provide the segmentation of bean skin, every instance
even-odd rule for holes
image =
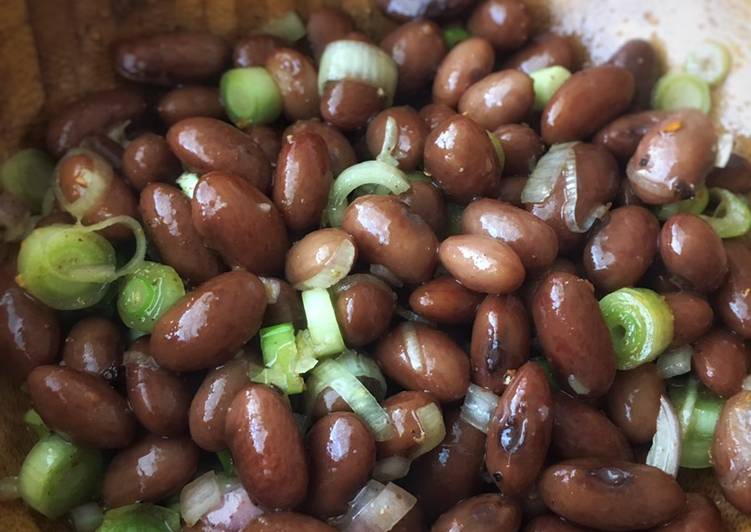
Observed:
[[[541,365],[529,361],[517,371],[512,381],[502,396],[492,416],[487,434],[485,463],[488,471],[501,492],[505,495],[512,496],[521,495],[532,486],[542,467],[550,445],[553,419],[552,415],[553,403],[547,377]]]
[[[243,530],[243,532],[288,532],[292,530],[299,532],[336,532],[336,529],[318,520],[306,515],[292,512],[267,512],[251,521]]]
[[[721,532],[725,532],[726,528],[716,504],[704,494],[694,493],[687,493],[687,499],[686,506],[681,514],[672,521],[655,530],[661,532],[703,532],[708,531]]]
[[[233,63],[235,67],[245,67],[264,66],[269,57],[277,50],[286,46],[285,41],[280,38],[270,35],[260,33],[248,36],[241,39],[235,44],[233,52]]]
[[[524,532],[592,532],[588,529],[585,529],[576,525],[572,524],[557,516],[551,515],[543,515],[534,519],[525,527]]]
[[[724,329],[718,328],[705,335],[693,344],[694,352],[692,359],[692,365],[694,372],[701,382],[716,394],[725,397],[730,397],[741,391],[743,382],[749,371],[749,365],[751,361],[751,352],[745,345],[742,338]]]
[[[251,125],[242,130],[257,144],[273,167],[276,168],[277,162],[282,146],[282,141],[280,133],[274,127],[255,125]]]
[[[717,424],[713,444],[710,452],[715,474],[724,494],[728,501],[740,511],[747,514],[751,512],[751,491],[748,486],[751,481],[751,439],[749,417],[751,410],[751,391],[742,391],[729,399],[725,402]]]
[[[441,191],[434,183],[420,180],[415,180],[410,182],[410,187],[408,191],[398,196],[410,209],[415,214],[421,217],[430,227],[437,234],[443,234],[447,221],[447,215],[444,196]]]
[[[121,330],[115,323],[108,319],[100,317],[88,317],[77,322],[70,331],[63,346],[63,359],[64,365],[72,369],[100,376],[108,381],[116,380],[122,362],[123,342]]]
[[[434,79],[432,93],[434,103],[441,103],[452,107],[456,107],[462,95],[470,86],[486,76],[492,71],[495,58],[495,53],[491,45],[487,40],[478,37],[474,37],[461,42],[449,51],[439,66]]]
[[[396,122],[397,130],[397,141],[392,155],[398,162],[398,167],[406,172],[414,170],[421,164],[428,130],[424,122],[413,108],[406,106],[389,108],[375,116],[368,126],[366,138],[369,152],[375,158],[380,154],[383,144],[387,120],[391,118]]]
[[[487,0],[476,7],[467,22],[467,30],[473,35],[487,39],[498,52],[509,52],[520,48],[527,40],[530,34],[533,22],[525,4],[519,0]]]
[[[193,86],[177,87],[162,96],[157,105],[157,111],[163,123],[169,127],[184,119],[197,116],[219,119],[224,117],[225,113],[220,101],[219,92],[216,87]]]
[[[403,21],[421,18],[449,18],[465,12],[472,4],[474,0],[447,0],[443,1],[423,0],[412,1],[410,0],[377,0],[376,2],[379,8],[383,11],[385,15],[399,21]]]
[[[576,65],[576,55],[570,38],[550,33],[546,33],[538,37],[529,44],[511,56],[505,63],[504,68],[515,68],[527,74],[548,67],[557,65],[573,71]]]
[[[182,169],[179,161],[172,153],[164,137],[151,133],[145,133],[135,139],[128,144],[123,155],[123,171],[130,184],[137,189],[141,190],[150,183],[158,181],[165,182],[174,181],[179,175]]]
[[[714,320],[714,313],[708,302],[700,296],[687,292],[675,292],[662,294],[666,302],[670,307],[674,320],[674,332],[671,347],[679,347],[693,342],[709,331]]]
[[[394,434],[388,439],[377,442],[377,452],[379,460],[397,456],[408,458],[418,451],[427,436],[426,430],[418,416],[419,410],[432,404],[438,406],[432,394],[422,391],[403,391],[388,397],[383,403],[383,407],[387,414],[394,430]]]
[[[439,323],[458,324],[472,322],[478,306],[483,301],[483,296],[464,287],[455,279],[450,276],[440,276],[416,288],[410,295],[409,300],[410,307],[418,314],[432,321]]]
[[[346,277],[332,288],[332,297],[334,301],[334,308],[341,331],[347,344],[353,347],[360,347],[368,344],[380,337],[386,332],[391,321],[396,305],[396,295],[391,288],[377,277],[367,274],[355,274]]]
[[[321,96],[320,107],[320,114],[323,119],[341,130],[355,130],[367,125],[368,121],[385,107],[385,97],[382,90],[370,84],[354,80],[346,80],[331,81],[327,83]]]
[[[604,146],[621,162],[627,162],[634,154],[641,140],[651,128],[669,116],[668,112],[652,110],[637,113],[624,115],[609,123],[594,136],[593,143]]]
[[[348,13],[336,7],[322,7],[312,11],[308,19],[306,27],[306,36],[317,61],[319,60],[326,46],[331,42],[343,39],[355,28],[354,21]]]
[[[742,194],[751,192],[751,161],[740,155],[733,153],[724,168],[714,168],[707,177],[707,186],[725,188],[735,193]]]
[[[334,271],[338,275],[345,275],[356,260],[356,250],[353,239],[348,233],[336,228],[323,228],[311,232],[293,245],[287,256],[285,269],[286,279],[296,288],[301,290],[314,287],[325,288],[332,283],[330,278]],[[349,263],[334,264],[339,254],[345,252],[351,254]],[[318,277],[326,272],[325,282]]]
[[[442,122],[447,119],[456,115],[456,111],[447,105],[442,103],[430,103],[421,108],[419,114],[427,126],[429,131],[431,131],[437,127]]]
[[[751,339],[751,287],[751,247],[747,241],[741,238],[723,241],[728,261],[729,275],[715,297],[715,308],[719,316],[727,326],[745,339]]]
[[[327,146],[332,171],[334,176],[338,175],[344,170],[357,163],[357,158],[352,146],[345,136],[334,127],[328,124],[315,120],[307,120],[297,122],[286,129],[282,136],[285,140],[288,136],[304,132],[305,131],[317,134],[323,139]]]
[[[665,391],[665,385],[663,380],[654,364],[648,363],[631,370],[618,372],[611,388],[608,393],[607,399],[609,416],[632,443],[639,444],[650,442],[656,430],[656,422],[660,405],[660,397]]]
[[[653,45],[646,40],[634,39],[626,42],[618,49],[608,61],[608,64],[623,68],[631,72],[635,82],[634,98],[631,106],[632,110],[642,110],[651,108],[650,102],[653,88],[661,73],[659,59]]]
[[[498,200],[512,205],[516,207],[523,207],[521,196],[528,180],[528,176],[506,176],[501,182],[501,186],[498,197]]]
[[[522,510],[516,501],[512,499],[499,494],[483,494],[464,500],[439,517],[432,527],[430,532],[495,532],[499,530],[514,532],[518,530],[522,521]]]
[[[402,25],[386,36],[380,43],[380,47],[389,54],[396,63],[398,68],[398,81],[397,92],[401,94],[413,94],[425,87],[435,74],[439,65],[446,54],[446,47],[442,36],[441,29],[436,23],[426,20],[415,20]]]
[[[274,51],[266,60],[265,65],[267,70],[277,84],[281,94],[284,114],[289,121],[293,122],[297,120],[310,119],[318,116],[320,100],[318,93],[316,68],[308,57],[298,51],[288,48],[282,48]]]
[[[522,124],[506,124],[496,128],[493,133],[497,137],[501,144],[505,158],[505,162],[503,170],[504,176],[528,176],[534,168],[539,158],[544,153],[544,147],[538,134],[529,126]]]
[[[458,105],[459,112],[468,117],[487,130],[493,130],[502,125],[519,122],[529,114],[534,102],[534,92],[531,78],[515,69],[507,69],[489,75],[469,87],[463,94]]]

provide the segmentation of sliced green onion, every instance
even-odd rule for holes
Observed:
[[[629,370],[653,360],[667,348],[673,337],[673,314],[662,296],[651,290],[643,288],[622,288],[605,296],[599,303],[602,314],[610,333],[617,359],[618,370]]]
[[[8,477],[0,478],[0,502],[3,502],[15,500],[21,497],[19,489],[19,480],[17,476],[10,476]]]
[[[104,520],[97,532],[179,532],[181,528],[179,512],[169,508],[143,503],[137,503],[107,511],[104,516]]]
[[[21,497],[29,506],[50,519],[56,519],[69,511],[73,508],[93,499],[97,494],[104,472],[104,462],[100,451],[80,447],[55,434],[50,434],[38,442],[27,455],[21,467],[18,480]]]
[[[683,72],[673,72],[665,75],[659,79],[653,90],[652,97],[652,107],[657,110],[670,111],[685,108],[696,108],[707,114],[711,107],[711,98],[709,86],[706,81],[692,74]]]
[[[710,452],[718,419],[723,406],[723,400],[698,383],[693,376],[677,381],[672,381],[669,386],[670,399],[675,407],[681,425],[682,441],[681,467],[697,469],[711,467]]]
[[[541,112],[545,106],[557,91],[572,75],[570,71],[564,67],[557,65],[552,66],[540,69],[531,73],[530,76],[532,78],[535,98],[534,109]]]
[[[345,40],[339,40],[331,43],[326,47],[320,61],[318,77],[318,86],[319,94],[323,94],[327,82],[346,79],[360,81],[382,90],[386,97],[386,106],[391,106],[396,89],[398,78],[398,68],[393,59],[381,49],[371,44],[359,41]]]
[[[672,403],[662,394],[656,424],[656,431],[653,437],[651,446],[646,459],[646,464],[657,468],[674,477],[678,474],[681,452],[681,426],[676,412]]]
[[[261,67],[242,67],[229,70],[225,72],[220,81],[220,90],[221,100],[227,114],[233,123],[239,128],[243,128],[253,125],[262,125],[274,122],[280,115],[282,111],[282,98],[277,84],[265,68]]]
[[[91,502],[77,507],[70,511],[70,516],[76,532],[94,532],[99,528],[103,521],[104,513],[100,505],[94,502]]]
[[[231,453],[227,448],[216,453],[218,459],[224,473],[230,476],[235,474],[234,462]]]
[[[365,530],[375,532],[386,532],[393,529],[410,511],[416,505],[417,499],[402,488],[390,481],[386,486],[372,479],[355,497],[350,504],[350,509],[344,516],[338,519],[337,528],[344,531],[358,531]]]
[[[345,345],[336,317],[331,298],[327,290],[319,288],[302,291],[301,297],[308,327],[307,333],[297,337],[303,344],[302,350],[304,354],[306,349],[312,348],[313,357],[323,357],[340,353],[344,350]],[[298,350],[302,348],[298,340]]]
[[[22,201],[30,209],[36,213],[41,212],[45,196],[53,182],[55,165],[52,159],[43,151],[31,148],[20,151],[4,162],[0,170],[0,188]]]
[[[46,425],[37,411],[33,409],[28,409],[24,415],[23,420],[26,425],[34,432],[39,439],[46,437],[50,432],[49,428]]]
[[[489,131],[486,132],[489,138],[494,149],[499,166],[499,169],[502,170],[505,165],[505,155],[500,139],[496,135]]]
[[[117,303],[118,312],[121,319],[128,328],[147,333],[151,332],[155,322],[186,293],[181,278],[172,267],[155,262],[145,261],[138,269],[123,278]]]
[[[181,517],[189,527],[193,526],[208,512],[218,506],[221,502],[223,494],[218,480],[216,474],[212,469],[205,473],[184,486],[180,492],[179,505]]]
[[[317,360],[311,353],[297,349],[294,327],[292,323],[284,323],[261,329],[260,334],[260,342],[265,368],[252,368],[250,375],[252,381],[270,385],[274,385],[287,395],[301,393],[304,389],[304,382],[302,375],[312,369],[317,364]]]
[[[446,27],[443,31],[443,40],[449,50],[456,46],[461,42],[470,38],[472,34],[459,24]]]
[[[466,422],[482,432],[487,434],[488,427],[500,399],[497,395],[486,389],[471,383],[465,396],[463,404],[460,411],[460,417]]]
[[[385,398],[387,390],[387,384],[383,375],[377,363],[371,358],[358,353],[353,350],[348,349],[336,359],[338,363],[344,367],[347,371],[360,380],[367,379],[372,383],[377,385],[376,389],[369,388],[379,402]]]
[[[665,380],[691,372],[691,361],[694,353],[693,349],[690,345],[687,345],[672,349],[666,351],[657,358],[656,363],[659,375]]]
[[[194,192],[199,180],[198,174],[191,172],[185,172],[180,175],[176,181],[177,186],[181,189],[186,196],[192,199],[194,195]]]
[[[694,197],[676,202],[662,205],[655,207],[653,211],[659,220],[665,221],[672,216],[679,213],[689,213],[699,215],[705,210],[709,202],[710,195],[707,187],[701,187],[696,192]]]
[[[79,148],[68,151],[58,163],[55,170],[55,177],[53,187],[55,198],[62,208],[76,218],[80,220],[94,208],[107,193],[114,178],[114,171],[108,162],[100,156],[90,150]],[[90,168],[82,164],[77,166],[78,174],[74,177],[81,195],[71,203],[66,198],[60,186],[59,174],[65,166],[68,158],[85,156],[94,167]]]
[[[269,21],[260,28],[260,32],[266,34],[278,37],[290,43],[296,42],[303,38],[306,34],[305,26],[299,16],[293,9],[286,12],[282,15]]]
[[[393,152],[398,142],[399,136],[399,131],[397,121],[391,116],[389,116],[386,121],[384,129],[384,136],[380,152],[376,158],[376,160],[398,168],[399,161],[393,156]]]
[[[445,437],[446,431],[442,412],[439,406],[432,402],[419,408],[415,411],[415,415],[418,420],[423,436],[419,446],[409,455],[409,459],[413,460],[430,451],[441,443]]]
[[[571,142],[553,145],[544,156],[539,159],[534,169],[526,183],[521,195],[521,201],[526,204],[543,202],[549,197],[564,170],[575,157],[574,147],[578,142]]]
[[[716,145],[716,154],[714,166],[717,168],[726,168],[734,151],[735,143],[735,137],[732,133],[726,132],[718,134],[718,139]]]
[[[402,456],[394,455],[376,461],[371,477],[377,481],[382,482],[387,482],[403,478],[408,475],[412,461]]]
[[[462,220],[465,206],[451,202],[446,202],[446,210],[448,219],[447,230],[447,236],[459,235],[463,233]]]
[[[729,52],[726,47],[719,43],[715,42],[707,42],[702,45],[690,51],[687,57],[684,65],[687,72],[700,78],[710,85],[714,86],[719,84],[725,79],[729,72],[731,67],[731,57]]]
[[[751,210],[746,202],[739,196],[728,190],[716,187],[709,189],[709,195],[712,201],[717,203],[710,216],[704,215],[701,216],[715,231],[722,239],[734,238],[746,234],[751,228]]]

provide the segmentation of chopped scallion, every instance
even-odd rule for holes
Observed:
[[[712,210],[711,215],[703,215],[701,216],[715,231],[722,239],[734,238],[746,234],[751,228],[751,210],[746,202],[739,196],[728,190],[721,188],[714,187],[709,190],[710,199],[717,205]]]
[[[657,110],[670,111],[685,108],[696,108],[707,114],[711,107],[711,98],[709,86],[706,81],[692,74],[683,72],[674,72],[664,75],[655,85],[652,95],[652,107]]]

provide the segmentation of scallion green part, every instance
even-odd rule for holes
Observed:
[[[545,106],[557,91],[572,75],[570,71],[564,67],[557,65],[543,68],[531,73],[530,76],[532,78],[535,98],[534,109],[541,112]]]
[[[185,289],[181,278],[172,267],[155,262],[145,261],[138,269],[122,278],[117,304],[118,312],[121,319],[128,328],[150,334],[156,321],[185,294]]]
[[[556,391],[561,390],[558,384],[552,367],[549,361],[543,356],[533,356],[530,360],[536,363],[541,366],[547,376],[548,382],[551,388]]]
[[[280,115],[282,111],[282,98],[277,84],[265,68],[261,67],[244,67],[229,70],[225,72],[220,81],[220,94],[222,103],[231,121],[239,128],[243,128],[253,125],[262,125],[274,122]]]
[[[709,195],[712,203],[715,204],[710,215],[703,215],[701,216],[715,231],[722,239],[732,238],[741,236],[747,233],[751,227],[751,210],[747,202],[741,197],[728,190],[717,187],[714,187],[709,190]]]
[[[673,314],[662,296],[651,290],[643,288],[622,288],[605,296],[599,303],[602,315],[610,333],[617,359],[618,370],[632,369],[657,358],[669,345],[673,337]]]
[[[654,208],[654,212],[659,220],[664,221],[676,214],[681,213],[688,213],[698,215],[704,212],[709,202],[710,195],[706,187],[701,187],[696,192],[694,197],[676,202],[662,205]]]
[[[235,474],[234,461],[230,452],[227,448],[216,453],[218,459],[224,473],[231,476]]]
[[[443,39],[447,49],[451,49],[461,42],[470,38],[471,34],[462,26],[457,24],[446,27],[443,31]]]
[[[199,180],[198,174],[191,172],[185,172],[180,175],[176,181],[177,186],[180,188],[187,197],[192,199],[194,195],[194,192]]]
[[[500,139],[496,135],[489,131],[486,131],[488,136],[494,149],[499,166],[501,172],[505,165],[505,155]]]
[[[687,72],[700,78],[710,85],[713,86],[720,84],[727,76],[731,67],[731,57],[729,52],[726,47],[719,43],[715,42],[707,42],[692,50],[688,54],[684,65]]]
[[[90,502],[75,508],[70,511],[70,517],[72,521],[76,532],[95,532],[101,525],[103,521],[104,513],[100,505],[94,502]]]
[[[0,478],[0,502],[5,502],[15,500],[20,498],[19,485],[19,481],[17,476],[9,476],[7,477]]]
[[[296,42],[303,38],[306,34],[305,26],[299,15],[294,10],[290,10],[278,17],[271,20],[262,26],[260,30],[262,33],[278,37],[290,43]]]
[[[23,418],[24,422],[36,435],[40,439],[45,437],[51,432],[35,409],[28,409]]]
[[[181,531],[180,513],[170,508],[143,503],[137,503],[107,511],[104,516],[104,520],[97,532],[177,532]]]
[[[304,310],[307,322],[307,334],[298,335],[298,349],[304,352],[308,349],[312,349],[312,355],[318,358],[342,353],[345,348],[345,344],[337,320],[329,292],[325,289],[319,288],[314,289],[304,290],[301,295]]]
[[[668,391],[672,402],[676,409],[681,426],[682,440],[681,467],[696,469],[711,467],[710,452],[714,437],[715,430],[724,402],[721,398],[699,384],[695,377],[691,376],[681,379],[675,379],[670,383]]]
[[[20,151],[4,162],[0,169],[0,186],[2,190],[17,198],[35,213],[41,212],[45,196],[53,182],[55,166],[53,160],[43,151],[31,148]]]
[[[670,111],[685,108],[696,108],[707,114],[711,107],[711,96],[709,86],[706,81],[692,74],[684,72],[673,72],[665,75],[659,79],[653,90],[652,97],[652,107],[657,110]]]
[[[251,380],[268,385],[274,385],[287,395],[301,393],[304,389],[304,382],[302,375],[312,369],[317,364],[317,360],[312,353],[302,349],[298,350],[294,327],[292,323],[284,323],[261,329],[259,335],[264,364],[264,368],[251,368],[250,373]]]

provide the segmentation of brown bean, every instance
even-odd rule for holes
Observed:
[[[641,140],[651,128],[669,116],[669,112],[650,110],[621,116],[608,124],[595,135],[592,142],[605,147],[621,162],[626,162],[633,156]]]
[[[340,229],[334,228],[323,228],[309,233],[301,240],[294,244],[287,255],[285,270],[287,281],[297,289],[314,288],[328,288],[333,282],[347,274],[349,270],[356,261],[357,251],[352,236]]]
[[[549,468],[543,473],[539,486],[541,494],[548,508],[567,519],[593,528],[616,531],[649,528],[666,522],[678,515],[685,504],[686,497],[682,489],[674,479],[657,468],[615,460],[580,459],[563,462]],[[628,505],[622,504],[624,500],[631,501]]]
[[[499,53],[513,51],[521,47],[528,40],[532,27],[532,18],[525,4],[520,0],[487,0],[478,6],[473,12],[467,22],[467,29],[472,34],[487,39]]]
[[[464,500],[442,515],[433,525],[430,532],[495,532],[501,530],[511,532],[515,532],[520,528],[522,520],[522,510],[516,501],[512,499],[499,494],[483,494]]]
[[[751,436],[750,432],[751,426],[748,421],[749,412],[751,412],[751,391],[742,391],[727,400],[724,405],[718,422],[711,451],[711,456],[715,474],[724,494],[728,501],[740,511],[747,514],[751,511],[751,491],[748,486],[751,481]]]
[[[146,110],[146,103],[140,92],[129,88],[117,88],[93,93],[69,105],[59,114],[52,118],[47,126],[46,141],[47,148],[54,157],[60,157],[68,150],[75,147],[86,137],[94,134],[105,133],[110,129],[123,123],[140,117]]]
[[[526,307],[531,311],[533,304],[534,295],[544,279],[552,272],[564,272],[579,276],[579,271],[577,265],[570,260],[562,257],[556,259],[550,267],[542,271],[533,271],[529,274],[526,282],[522,289],[522,297]]]
[[[552,414],[553,404],[551,392],[545,372],[539,364],[527,361],[516,373],[512,381],[502,396],[491,418],[487,433],[485,462],[487,470],[502,493],[509,496],[521,495],[531,487],[542,468],[550,444],[553,418]]]
[[[227,444],[225,440],[224,429],[227,410],[234,397],[248,384],[248,363],[246,358],[241,357],[229,361],[224,365],[212,370],[207,374],[198,390],[193,397],[190,405],[189,418],[190,435],[193,441],[201,448],[209,451],[216,452],[226,448]]]
[[[235,174],[246,179],[250,183],[264,192],[269,188],[271,177],[271,167],[263,152],[249,136],[229,124],[212,118],[196,117],[182,120],[171,127],[167,134],[167,140],[174,154],[186,165],[199,173],[214,171],[221,171]]]
[[[612,210],[600,225],[592,232],[584,250],[583,263],[588,279],[602,292],[611,292],[623,287],[633,286],[640,280],[652,263],[657,252],[657,246],[660,228],[657,218],[645,208],[636,206],[627,206]]]
[[[488,295],[478,308],[472,330],[471,347],[472,382],[500,395],[506,388],[505,375],[508,370],[518,368],[526,362],[529,356],[531,337],[529,321],[526,310],[520,300],[511,295],[503,296]]]
[[[260,33],[248,36],[241,39],[235,43],[233,53],[233,63],[235,67],[245,67],[264,66],[271,55],[277,50],[286,47],[285,41],[278,37],[271,35]]]
[[[393,316],[396,304],[396,295],[388,285],[375,276],[367,274],[355,274],[346,277],[332,288],[332,295],[337,320],[347,345],[354,347],[360,347],[368,344],[380,337],[386,332]]]
[[[469,204],[462,214],[462,229],[464,233],[489,236],[507,245],[517,254],[526,269],[539,270],[549,267],[556,258],[558,251],[558,243],[555,232],[546,224],[538,218],[524,210],[494,199],[480,199]]]
[[[429,18],[447,18],[458,15],[466,11],[472,4],[475,0],[446,0],[442,1],[426,0],[377,0],[377,4],[386,15],[397,20],[402,21],[420,18],[424,17]]]
[[[544,279],[535,293],[532,305],[532,313],[539,340],[544,352],[562,383],[579,395],[598,398],[607,392],[615,376],[615,357],[609,332],[602,317],[591,286],[585,281],[569,273],[553,272]]]
[[[706,177],[714,165],[717,138],[712,121],[701,111],[694,109],[684,109],[672,113],[652,127],[642,138],[628,164],[627,175],[634,191],[641,200],[649,204],[663,204],[689,198],[704,185]]]
[[[390,108],[381,112],[372,120],[368,126],[366,138],[369,152],[375,158],[380,154],[384,141],[386,126],[389,117],[395,121],[397,129],[397,142],[391,154],[398,162],[399,168],[405,171],[411,171],[416,169],[422,161],[425,142],[428,132],[427,126],[414,109],[408,106]]]
[[[644,364],[634,369],[618,372],[607,397],[609,416],[632,443],[641,444],[650,442],[656,430],[656,422],[660,405],[660,397],[665,393],[665,385],[663,380],[654,364]]]
[[[306,325],[305,317],[300,296],[300,292],[293,289],[291,285],[285,281],[280,279],[268,277],[261,277],[260,279],[266,289],[267,301],[267,306],[263,322],[264,327],[291,322],[296,329],[304,329]]]
[[[592,532],[588,530],[570,523],[559,517],[554,515],[544,515],[535,518],[525,526],[524,532]]]
[[[421,217],[430,227],[437,234],[443,234],[447,221],[447,215],[445,201],[443,194],[439,188],[431,181],[423,180],[418,176],[418,178],[410,180],[410,187],[408,191],[399,195],[399,197],[410,209],[415,214]]]
[[[576,54],[570,38],[550,33],[546,33],[538,37],[529,44],[511,56],[505,63],[504,68],[515,68],[527,74],[531,73],[544,68],[559,65],[573,72],[576,66]]]
[[[470,86],[463,94],[458,104],[459,112],[473,120],[479,125],[488,130],[493,130],[502,125],[520,122],[530,111],[534,102],[534,92],[531,78],[525,74],[513,69],[507,69],[489,75]]]
[[[434,76],[441,62],[446,54],[446,48],[440,27],[432,21],[424,20],[415,20],[402,25],[386,36],[380,43],[380,47],[390,55],[397,65],[398,69],[398,81],[397,92],[401,94],[413,94],[423,89]]]
[[[452,402],[464,396],[469,384],[469,360],[466,354],[444,333],[419,323],[406,322],[397,326],[385,337],[378,344],[375,357],[386,375],[406,389],[418,391],[422,390],[430,392],[441,402]]]
[[[288,237],[282,216],[269,198],[247,181],[237,176],[220,172],[213,172],[203,176],[197,185],[191,205],[193,223],[197,231],[203,238],[208,247],[217,251],[230,267],[241,267],[260,275],[274,275],[282,270],[285,255],[289,247]]]
[[[444,267],[459,281],[468,288],[475,291],[492,294],[502,294],[514,292],[522,285],[525,275],[524,267],[518,256],[510,246],[485,235],[458,235],[449,237],[442,242],[439,249],[439,258]]]
[[[193,283],[203,282],[219,274],[223,268],[216,255],[204,246],[202,240],[192,223],[190,199],[178,189],[170,185],[155,183],[147,186],[140,194],[139,209],[148,237],[158,250],[162,262],[171,266],[184,278]]]
[[[715,309],[727,327],[740,335],[745,339],[751,338],[751,247],[747,241],[740,238],[723,241],[727,256],[729,274],[726,281],[719,290],[715,298]]]
[[[625,42],[606,63],[628,70],[633,76],[635,83],[635,90],[631,109],[636,110],[643,110],[651,108],[651,97],[653,88],[661,74],[659,59],[655,49],[650,42],[639,39],[635,39]]]
[[[106,472],[102,489],[102,497],[105,504],[110,507],[117,507],[140,502],[156,502],[178,492],[186,483],[190,481],[197,470],[199,455],[198,449],[189,438],[181,437],[166,439],[149,434],[130,447],[118,453],[112,460]]]
[[[420,411],[431,404],[437,406],[435,398],[429,393],[421,391],[403,391],[389,397],[383,402],[383,407],[389,417],[394,433],[390,438],[376,443],[378,458],[383,459],[398,456],[408,458],[412,458],[415,453],[419,451],[428,435],[419,415]]]
[[[79,142],[79,147],[95,153],[107,161],[117,174],[123,175],[123,158],[125,151],[123,146],[105,134],[98,133],[86,137]]]
[[[613,203],[616,206],[628,206],[632,205],[639,206],[644,206],[644,204],[638,196],[634,192],[629,180],[622,180],[619,186],[619,189]]]
[[[418,314],[432,321],[439,323],[455,324],[468,323],[473,320],[478,306],[483,301],[483,296],[466,288],[455,279],[450,276],[440,276],[418,287],[410,294],[409,301],[410,307]]]
[[[238,270],[219,275],[204,283],[182,298],[157,320],[150,338],[150,353],[162,367],[181,372],[205,369],[219,365],[229,360],[259,329],[266,306],[266,294],[263,286],[256,276],[244,271]]]
[[[349,141],[335,128],[328,124],[323,123],[317,120],[308,120],[306,121],[298,121],[284,131],[283,138],[307,131],[319,135],[327,145],[332,171],[335,177],[344,170],[357,163],[357,157]]]
[[[320,107],[320,113],[323,119],[342,130],[354,130],[366,126],[369,120],[385,107],[386,100],[382,90],[372,85],[360,81],[345,79],[346,80],[331,81],[327,83],[321,96]]]
[[[369,263],[383,265],[401,280],[408,283],[418,283],[426,281],[431,277],[437,261],[436,252],[438,245],[435,235],[427,224],[418,216],[410,212],[406,205],[394,196],[368,195],[357,198],[347,207],[341,227],[354,237],[359,252],[362,258]]]
[[[72,441],[97,448],[110,449],[124,447],[134,438],[136,426],[133,416],[125,400],[100,377],[63,367],[49,366],[37,366],[29,375],[27,381],[28,390],[35,408],[47,426],[56,431],[65,433]]]
[[[173,89],[162,96],[157,105],[157,111],[163,123],[169,127],[184,119],[198,116],[219,119],[225,117],[225,112],[220,101],[219,92],[216,87],[192,86],[185,86]]]
[[[329,192],[333,179],[326,143],[321,137],[313,133],[304,132],[287,137],[279,155],[272,193],[272,197],[288,228],[293,231],[304,231],[319,226],[322,213],[327,204]]]
[[[212,80],[222,72],[229,62],[231,53],[229,46],[219,37],[208,33],[182,31],[128,39],[117,44],[115,51],[115,63],[118,73],[125,78],[137,82],[168,86]]]
[[[685,292],[674,292],[662,294],[673,315],[674,320],[674,332],[671,347],[679,347],[693,342],[709,331],[714,320],[714,314],[708,302],[700,296]]]
[[[330,387],[325,387],[314,399],[310,413],[311,419],[317,420],[333,412],[351,412],[352,410],[348,403],[334,390]],[[378,399],[382,399],[385,394],[385,389],[382,381],[364,376],[358,377],[358,379],[372,395]]]
[[[151,133],[144,133],[129,143],[124,152],[122,162],[124,175],[135,189],[141,190],[150,183],[158,181],[163,182],[172,182],[179,176],[182,169],[180,162],[172,153],[169,146],[164,137]]]
[[[451,107],[456,107],[463,93],[473,84],[488,75],[492,71],[495,58],[495,53],[491,45],[487,40],[477,37],[473,37],[461,42],[449,51],[439,66],[434,79],[432,91],[433,102],[445,104]]]
[[[659,532],[702,532],[706,531],[725,532],[726,528],[716,504],[704,494],[694,493],[687,493],[687,499],[685,508],[676,518],[659,528]]]
[[[501,166],[492,143],[487,132],[467,117],[456,115],[442,123],[430,132],[426,140],[424,156],[425,170],[451,200],[461,203],[467,203],[477,196],[493,196],[498,193],[501,173]]]
[[[428,128],[429,132],[433,130],[445,120],[456,115],[456,111],[447,105],[442,103],[431,103],[421,108],[419,113]]]
[[[265,385],[251,384],[235,396],[226,415],[225,433],[238,475],[252,499],[267,507],[285,509],[296,507],[305,500],[308,484],[308,473],[303,441],[290,409],[283,398],[275,391]]]
[[[266,61],[265,66],[267,70],[276,83],[281,94],[284,114],[289,121],[293,121],[318,117],[320,102],[317,83],[317,71],[310,58],[297,51],[289,48],[280,48],[273,52]]]
[[[537,133],[531,128],[524,124],[506,124],[495,128],[493,133],[500,142],[505,158],[503,171],[505,176],[528,176],[534,168],[539,158],[543,153],[544,149],[542,141]]]
[[[751,361],[751,351],[746,346],[741,338],[723,328],[716,328],[701,338],[693,344],[694,352],[692,359],[692,365],[694,372],[701,382],[716,394],[726,397],[730,397],[741,391],[742,384],[749,371],[749,365]]]
[[[281,134],[276,129],[266,126],[252,125],[243,129],[243,132],[247,134],[259,147],[263,152],[272,167],[276,168],[278,158],[282,148],[282,143]]]
[[[243,528],[243,532],[288,532],[292,530],[299,532],[336,532],[336,529],[318,520],[306,515],[292,512],[267,512],[251,521]]]
[[[724,168],[714,168],[707,177],[707,187],[718,187],[727,189],[734,193],[743,194],[751,192],[751,161],[740,155],[733,153]]]
[[[322,7],[312,11],[309,16],[306,27],[306,36],[316,59],[319,60],[329,42],[344,39],[349,33],[353,31],[355,26],[352,17],[346,12],[336,7]]]
[[[660,255],[669,272],[686,280],[699,292],[711,292],[717,289],[723,282],[728,271],[727,256],[721,239],[709,224],[696,215],[681,213],[672,216],[664,223],[660,235]]]
[[[123,341],[121,330],[113,321],[102,317],[90,317],[82,319],[75,324],[66,337],[63,349],[63,364],[72,369],[97,375],[108,381],[115,381],[122,363]],[[39,330],[34,330],[35,334],[39,334]]]
[[[508,176],[503,178],[498,196],[498,200],[512,205],[518,207],[523,207],[521,196],[528,180],[528,176]]]
[[[585,139],[593,134],[627,109],[634,95],[634,78],[628,70],[614,66],[604,65],[586,69],[572,75],[556,92],[546,105],[541,118],[541,130],[544,141],[548,144],[552,144]]]

